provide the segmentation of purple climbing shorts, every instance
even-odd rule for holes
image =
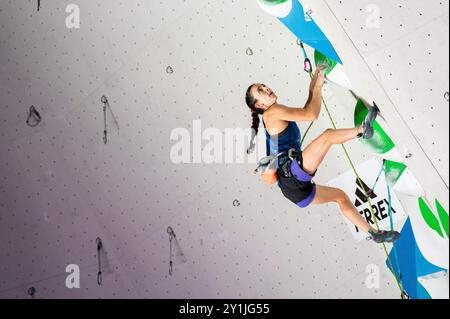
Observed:
[[[305,208],[309,206],[315,198],[316,192],[316,186],[312,181],[315,174],[311,175],[305,172],[302,168],[302,157],[300,153],[296,160],[292,160],[287,157],[281,158],[282,163],[278,172],[279,185],[284,196],[301,208]]]

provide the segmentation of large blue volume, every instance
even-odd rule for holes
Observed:
[[[279,20],[295,34],[297,38],[326,56],[339,63],[342,64],[342,62],[331,43],[312,18],[308,18],[305,14],[303,6],[299,2],[298,0],[292,0],[293,6],[289,15],[284,18],[279,18]]]

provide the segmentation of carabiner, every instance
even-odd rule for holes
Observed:
[[[304,62],[304,71],[310,74],[312,71],[312,64],[309,58],[306,58]]]

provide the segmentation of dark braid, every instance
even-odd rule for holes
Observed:
[[[251,129],[255,131],[255,135],[257,135],[259,131],[260,119],[259,114],[255,112],[252,112],[252,125]]]
[[[246,102],[247,106],[251,109],[252,113],[252,135],[249,148],[247,150],[247,154],[249,154],[253,153],[255,146],[255,145],[254,141],[259,131],[260,119],[259,115],[264,113],[264,111],[256,107],[257,100],[254,97],[251,92],[252,87],[253,88],[254,84],[248,88],[248,89],[246,93]]]

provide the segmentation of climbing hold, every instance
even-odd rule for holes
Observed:
[[[174,69],[170,66],[169,65],[166,69],[166,73],[169,74],[173,74],[174,73]]]
[[[402,162],[402,156],[396,147],[393,141],[386,132],[376,120],[373,124],[374,134],[371,139],[361,139],[360,142],[365,146],[372,152],[381,156],[386,159]],[[369,112],[368,108],[362,99],[359,99],[357,103],[355,108],[354,119],[355,126],[361,125]]]
[[[315,53],[314,59],[315,59],[316,66],[323,65],[328,65],[328,67],[326,71],[326,75],[333,71],[333,70],[336,66],[338,63],[330,58],[329,58],[323,54],[316,50]]]
[[[283,18],[287,16],[288,16],[292,9],[292,0],[257,0],[257,2],[263,10],[272,15],[279,18]]]
[[[34,106],[32,105],[29,110],[29,114],[27,119],[26,122],[28,126],[32,127],[36,127],[40,123],[42,119],[40,115]]]

